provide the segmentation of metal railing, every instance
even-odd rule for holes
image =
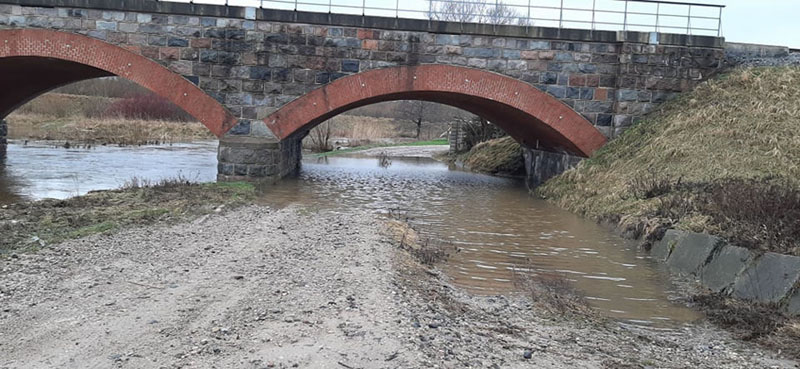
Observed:
[[[347,14],[447,21],[451,22],[589,29],[594,30],[630,30],[634,31],[680,33],[695,35],[721,36],[721,29],[723,5],[657,0],[364,0],[161,0],[169,1],[252,7],[337,14]]]

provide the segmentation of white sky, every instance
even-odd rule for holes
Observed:
[[[670,1],[725,5],[722,15],[722,34],[728,41],[777,45],[800,48],[800,0],[668,0]],[[330,4],[333,13],[361,14],[362,3],[367,5],[366,15],[397,16],[408,18],[425,18],[429,5],[428,0],[262,0],[264,8],[293,9],[297,1],[299,10],[327,12]],[[619,12],[597,12],[596,20],[601,22],[622,23],[625,2],[621,0],[498,0],[518,10],[518,14],[527,16],[527,4],[543,7],[532,9],[531,17],[552,19],[556,21],[535,19],[534,24],[540,26],[558,26],[559,11],[545,7],[558,8],[562,1],[567,8],[592,9],[593,3],[596,9]],[[659,24],[676,28],[661,28],[662,32],[685,33],[686,18],[672,17],[661,17]],[[591,22],[591,11],[568,11],[563,14],[565,19]],[[630,2],[628,10],[632,12],[655,13],[656,5]],[[686,15],[689,8],[684,6],[660,5],[660,13]],[[692,7],[692,15],[716,18],[719,10],[713,8]],[[628,23],[655,25],[655,16],[629,15]],[[716,19],[692,19],[692,27],[717,29]],[[231,5],[257,6],[261,0],[228,0]],[[577,28],[591,28],[591,23],[566,23],[564,27]],[[595,25],[599,29],[619,30],[619,25]],[[195,0],[196,3],[224,3],[226,0]],[[716,35],[715,31],[694,30],[694,34]],[[629,27],[633,30],[650,31],[654,29],[645,27]]]

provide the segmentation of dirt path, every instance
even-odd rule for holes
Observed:
[[[110,236],[99,235],[63,243],[35,253],[0,259],[0,368],[276,368],[301,367],[326,368],[404,368],[457,367],[616,368],[665,367],[736,368],[795,367],[792,362],[771,359],[775,354],[748,348],[730,339],[726,333],[703,326],[664,332],[646,331],[581,320],[570,321],[531,310],[525,299],[468,296],[450,287],[437,272],[420,266],[381,235],[382,223],[372,215],[357,213],[319,213],[296,206],[280,210],[252,206],[174,226],[156,226],[125,230]]]

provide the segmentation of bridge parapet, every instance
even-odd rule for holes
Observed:
[[[237,122],[222,142],[235,142],[234,136],[275,143],[281,141],[262,120],[293,100],[345,76],[376,69],[431,64],[441,64],[473,68],[500,74],[525,82],[559,100],[578,113],[607,137],[614,137],[675,93],[687,90],[717,71],[724,59],[724,40],[716,37],[651,33],[598,31],[501,25],[471,24],[393,18],[300,12],[145,0],[0,0],[0,28],[41,28],[80,34],[124,48],[158,63],[196,85],[228,109]],[[259,165],[248,163],[237,169],[232,158],[220,150],[220,174],[232,177],[247,171],[247,176],[283,175],[283,168],[271,174],[263,172],[263,168],[280,168],[271,164]],[[280,146],[280,152],[292,154],[297,143]]]

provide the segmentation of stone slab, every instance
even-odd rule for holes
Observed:
[[[684,236],[684,233],[677,230],[671,229],[666,231],[662,239],[654,244],[651,250],[651,257],[655,260],[662,262],[666,261],[670,254],[674,245]]]
[[[721,292],[729,289],[735,282],[736,277],[745,270],[754,257],[753,253],[749,250],[741,247],[729,245],[725,245],[719,249],[719,251],[713,255],[711,260],[706,266],[701,269],[700,276],[701,283],[706,287],[715,292]]]
[[[800,288],[796,288],[789,300],[787,304],[786,310],[791,314],[800,315]]]
[[[667,260],[669,267],[679,273],[686,275],[697,275],[716,248],[725,242],[717,237],[706,234],[690,232],[686,232],[678,241],[673,248]]]
[[[733,295],[738,298],[750,299],[768,302],[779,302],[788,295],[800,278],[800,257],[771,253],[766,253],[749,265],[747,269],[737,278],[733,291]]]

